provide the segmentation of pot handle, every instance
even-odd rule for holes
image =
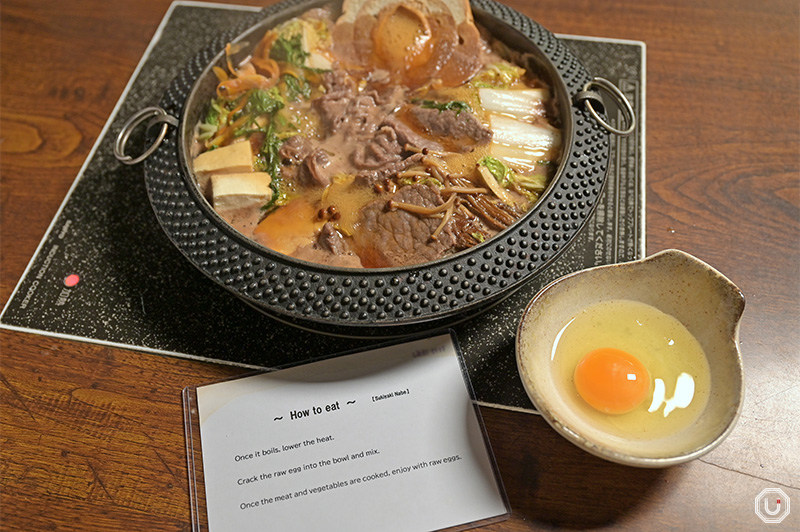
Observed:
[[[634,131],[636,124],[635,114],[632,106],[627,98],[618,87],[608,80],[600,77],[593,77],[591,81],[587,82],[584,86],[582,90],[575,95],[574,100],[576,104],[582,104],[601,126],[611,133],[621,136],[625,136],[629,135]],[[597,104],[601,110],[604,106],[602,99],[595,88],[606,90],[623,113],[625,121],[625,129],[620,129],[614,127],[602,118],[593,105]]]
[[[148,107],[139,111],[129,118],[120,131],[116,139],[114,147],[114,154],[117,159],[124,164],[129,165],[137,164],[151,155],[159,146],[164,139],[170,125],[177,127],[179,123],[178,119],[168,114],[165,110],[160,107]],[[148,119],[147,129],[153,126],[160,123],[162,124],[161,130],[154,141],[141,155],[134,157],[125,153],[126,146],[130,136],[134,129]]]

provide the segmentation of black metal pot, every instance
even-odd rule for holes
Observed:
[[[387,337],[450,325],[498,303],[551,264],[568,247],[593,211],[604,185],[608,165],[610,132],[626,134],[607,125],[602,114],[602,100],[594,89],[603,88],[627,111],[632,130],[633,110],[611,83],[591,76],[561,41],[524,15],[491,0],[471,0],[475,21],[512,49],[523,53],[523,66],[549,82],[557,101],[562,132],[562,157],[553,180],[536,205],[511,227],[481,245],[430,263],[390,269],[346,269],[305,262],[274,252],[241,235],[219,216],[197,189],[188,164],[194,126],[217,85],[211,66],[224,64],[224,44],[233,40],[255,44],[266,29],[331,0],[287,0],[258,13],[258,22],[234,39],[232,35],[222,35],[194,58],[175,79],[158,107],[145,109],[130,119],[119,136],[115,152],[120,160],[129,164],[144,160],[146,186],[156,217],[170,239],[191,263],[233,294],[276,319],[317,332],[337,335]],[[131,128],[149,118],[152,133],[148,133],[148,150],[135,160],[124,153]]]

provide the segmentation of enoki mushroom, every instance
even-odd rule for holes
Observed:
[[[398,202],[393,200],[388,200],[388,206],[390,210],[400,209],[405,211],[424,216],[433,216],[447,210],[455,203],[456,195],[453,195],[445,202],[435,207],[424,207],[419,205],[402,202]]]
[[[500,201],[494,201],[490,195],[482,191],[464,195],[468,207],[473,213],[481,218],[494,229],[500,230],[504,229],[513,223],[516,218],[521,215],[514,206],[510,206]],[[450,187],[456,187],[471,188],[472,183],[468,180],[459,176],[450,176]]]

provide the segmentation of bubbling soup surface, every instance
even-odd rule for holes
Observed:
[[[557,167],[561,141],[552,95],[546,84],[510,60],[510,51],[474,26],[468,2],[462,10],[446,9],[436,2],[371,2],[370,11],[346,12],[334,20],[328,9],[313,9],[266,32],[244,61],[234,64],[232,57],[241,51],[231,44],[226,48],[227,68],[214,68],[219,84],[195,133],[193,170],[199,188],[220,215],[245,236],[280,253],[319,264],[356,268],[398,267],[427,262],[478,245],[515,222],[538,201]]]

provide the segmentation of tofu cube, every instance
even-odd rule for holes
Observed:
[[[210,177],[212,200],[214,208],[221,213],[252,207],[259,208],[271,200],[273,192],[270,186],[271,178],[267,172],[251,172],[248,173],[216,174]]]
[[[248,141],[234,143],[227,146],[205,152],[197,156],[194,160],[193,167],[199,188],[204,195],[208,196],[208,185],[210,176],[218,174],[245,173],[253,172],[253,155]]]
[[[330,70],[332,67],[332,61],[326,54],[329,44],[321,42],[321,37],[307,24],[301,25],[301,48],[309,54],[307,58],[304,66],[317,69]]]

